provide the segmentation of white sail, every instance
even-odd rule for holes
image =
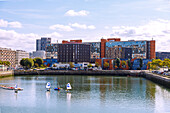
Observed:
[[[69,89],[73,89],[72,88],[70,84],[69,82],[67,85],[67,90]]]
[[[49,81],[46,85],[46,88],[51,88],[51,85]]]

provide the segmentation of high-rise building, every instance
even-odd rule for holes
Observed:
[[[20,62],[22,59],[23,58],[29,58],[29,53],[25,52],[27,51],[20,50],[16,50],[16,62],[15,60],[16,66],[20,66]]]
[[[37,39],[36,42],[36,51],[42,50],[46,51],[47,45],[51,44],[51,38],[45,37],[40,38],[42,39]]]
[[[67,43],[63,44],[58,44],[58,61],[61,62],[90,62],[90,45],[86,44],[78,43]]]
[[[42,40],[38,39],[36,41],[36,51],[42,50],[41,49],[41,41]]]
[[[4,48],[0,48],[0,60],[3,61],[8,61],[12,64],[9,66],[13,67],[17,66],[15,65],[16,63],[15,64],[16,56],[16,51],[10,50],[12,49]]]
[[[45,37],[41,38],[41,50],[47,51],[46,50],[47,45],[51,44],[51,38],[48,38]]]

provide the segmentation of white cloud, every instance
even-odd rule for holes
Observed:
[[[9,22],[8,25],[9,23],[9,27],[14,28],[22,28],[22,27],[21,23],[17,22]]]
[[[26,34],[22,34],[15,32],[17,31],[11,30],[6,30],[0,29],[0,37],[1,47],[11,48],[16,50],[20,49],[21,50],[31,51],[35,50],[35,47],[36,39],[40,38],[41,36],[37,34],[32,33]],[[62,37],[62,35],[56,32],[48,34],[46,34],[42,35],[45,36],[50,36],[52,38],[57,38]]]
[[[83,10],[76,12],[74,10],[70,10],[66,12],[65,15],[68,16],[86,16],[90,13],[88,11],[84,10]]]
[[[55,38],[62,37],[62,35],[56,32],[54,32],[50,34],[46,34],[45,36]]]
[[[81,24],[76,23],[72,24],[68,24],[71,26],[76,28],[85,29],[95,29],[97,28],[93,25],[86,26],[88,25],[84,24]]]
[[[21,23],[17,21],[11,22],[6,21],[2,19],[0,19],[0,27],[4,27],[17,28],[22,28],[22,24]]]
[[[7,27],[8,25],[8,21],[6,21],[2,19],[0,19],[0,27]]]
[[[48,28],[52,30],[66,31],[74,31],[74,29],[73,29],[69,26],[58,24],[54,25],[53,25]]]
[[[89,30],[90,29],[95,29],[97,28],[93,25],[89,25],[91,26],[87,26]]]
[[[105,26],[104,29],[109,29],[109,26]]]
[[[147,24],[139,26],[116,26],[112,27],[113,32],[112,36],[116,37],[120,37],[124,40],[136,39],[139,40],[151,40],[153,38],[155,41],[156,39],[156,51],[170,51],[169,44],[168,45],[167,40],[170,40],[170,20],[156,19],[158,20],[148,22]]]

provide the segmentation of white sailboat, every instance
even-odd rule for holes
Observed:
[[[46,87],[47,91],[50,91],[51,85],[51,83],[49,82],[47,82]]]
[[[70,82],[69,84],[68,82],[66,88],[67,90],[65,91],[70,91],[68,90],[72,89]]]

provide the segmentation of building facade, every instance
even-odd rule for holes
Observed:
[[[38,51],[33,51],[33,58],[39,57],[43,59],[46,59],[46,52],[42,50]]]
[[[36,51],[42,50],[46,51],[47,45],[51,44],[51,38],[47,37],[42,37],[41,39],[37,39],[36,42]]]
[[[129,55],[131,54],[132,55],[128,57],[131,58],[137,58],[150,59],[155,58],[155,44],[153,42],[155,41],[146,41],[144,40],[140,41],[136,41],[132,40],[130,41],[109,41],[104,44],[106,44],[105,47],[106,51],[105,49],[105,54],[106,58],[117,58],[115,57],[124,58],[122,59],[127,58],[128,52],[129,50]],[[115,53],[109,52],[110,50],[115,51]],[[125,52],[125,51],[128,47],[129,49]],[[123,48],[125,49],[123,52]],[[112,55],[109,54],[112,53]],[[132,50],[130,50],[131,48]],[[132,51],[131,53],[130,51]],[[125,53],[123,53],[124,51]],[[126,55],[124,54],[126,53]]]
[[[76,43],[72,44],[72,43],[67,44],[68,43],[64,44],[58,44],[58,61],[61,62],[90,62],[90,45],[86,44],[83,44],[79,43],[81,44]]]
[[[20,65],[20,61],[23,59],[21,58],[29,58],[29,53],[25,52],[27,51],[20,50],[16,50],[16,61],[15,62],[17,67],[21,66]]]
[[[37,39],[36,42],[36,51],[42,50],[41,49],[41,39]]]
[[[57,53],[58,48],[58,44],[54,43],[50,44],[48,44],[46,50],[46,58],[51,59],[49,58],[56,59],[58,58],[58,51]]]
[[[169,58],[170,60],[170,52],[156,52],[156,58],[163,60],[167,58]]]
[[[9,66],[13,67],[17,66],[15,65],[16,63],[15,64],[16,56],[16,51],[10,50],[12,49],[4,48],[0,48],[0,60],[3,61],[8,61],[12,64]]]
[[[90,56],[91,62],[96,62],[94,61],[98,58],[100,58],[100,54],[101,50],[100,52],[101,48],[101,43],[99,42],[85,42],[82,44],[89,44],[90,46]]]

